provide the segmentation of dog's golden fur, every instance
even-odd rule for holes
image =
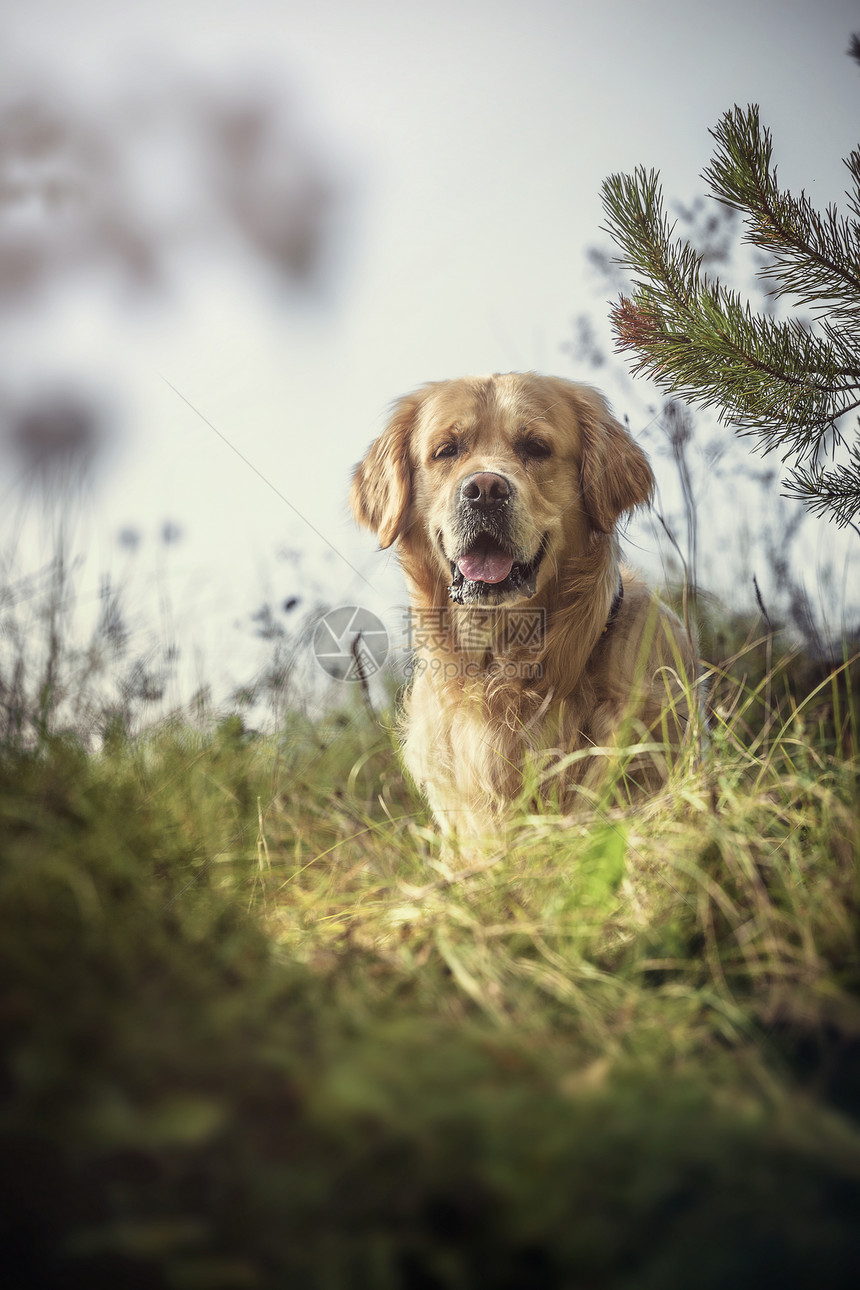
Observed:
[[[537,766],[532,781],[562,810],[573,809],[577,794],[599,784],[608,748],[622,739],[635,744],[647,732],[677,744],[689,719],[686,676],[696,676],[695,648],[679,620],[625,568],[621,600],[617,525],[622,515],[649,501],[655,481],[646,457],[594,389],[556,378],[516,373],[431,383],[398,401],[389,423],[355,471],[351,499],[357,521],[377,532],[382,548],[396,543],[412,602],[416,672],[404,706],[404,755],[407,767],[424,792],[444,834],[474,838],[494,833],[523,789],[527,763]],[[628,765],[629,777],[650,788],[663,771],[653,752]]]

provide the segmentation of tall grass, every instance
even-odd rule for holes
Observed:
[[[605,797],[573,818],[522,813],[505,844],[453,869],[398,764],[390,712],[373,721],[359,693],[315,723],[287,702],[272,734],[249,730],[240,715],[178,715],[141,734],[115,719],[94,745],[57,702],[4,740],[0,761],[0,1027],[4,1056],[0,1128],[6,1261],[16,1286],[337,1287],[606,1286],[849,1285],[860,1253],[858,856],[856,663],[819,679],[810,659],[781,660],[772,634],[742,638],[725,618],[723,662],[715,668],[711,754],[678,761],[663,792],[632,808]]]

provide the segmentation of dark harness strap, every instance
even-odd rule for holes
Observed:
[[[613,599],[608,618],[605,626],[602,634],[606,634],[616,619],[622,602],[624,593],[623,582],[620,574],[618,588]]]

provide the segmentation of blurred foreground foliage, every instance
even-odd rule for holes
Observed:
[[[507,849],[456,873],[445,865],[421,807],[401,778],[390,732],[358,701],[313,723],[291,708],[276,736],[250,731],[240,716],[176,718],[137,736],[115,722],[98,749],[44,717],[31,740],[7,737],[0,753],[0,1177],[4,1269],[14,1287],[512,1287],[853,1286],[860,1255],[860,1055],[856,663],[827,679],[824,660],[775,661],[775,638],[725,616],[708,627],[706,648],[718,650],[711,759],[677,767],[664,795],[639,807],[562,820],[525,818]]]

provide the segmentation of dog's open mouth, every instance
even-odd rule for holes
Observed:
[[[502,600],[508,592],[519,592],[528,598],[535,594],[538,569],[546,550],[546,536],[542,541],[535,557],[528,563],[518,561],[492,534],[483,533],[455,560],[451,562],[452,581],[449,590],[451,600],[462,605],[483,599]]]

